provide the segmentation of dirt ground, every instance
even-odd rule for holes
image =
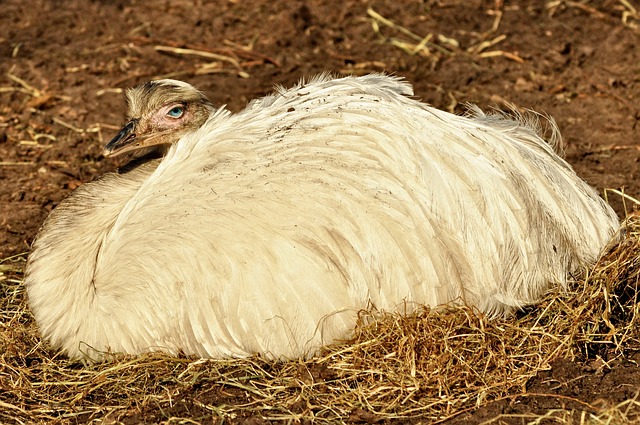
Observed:
[[[76,187],[122,164],[122,159],[109,160],[100,156],[101,149],[122,124],[124,110],[121,89],[158,77],[183,79],[205,91],[216,104],[227,104],[232,111],[239,111],[250,100],[268,93],[276,83],[287,86],[324,70],[342,74],[382,71],[406,77],[414,85],[416,96],[441,109],[463,112],[467,101],[486,108],[511,104],[548,113],[555,118],[564,137],[566,156],[578,173],[603,194],[610,188],[640,199],[640,4],[633,0],[561,1],[444,0],[440,1],[294,0],[163,1],[7,0],[0,2],[0,259],[26,252],[41,223],[51,210]],[[601,403],[616,403],[636,397],[640,389],[639,355],[631,353],[603,368],[588,362],[558,361],[527,384],[527,394],[492,403],[454,419],[451,423],[527,423],[527,414],[563,408],[581,409]],[[607,197],[621,217],[634,203],[610,191]],[[161,421],[158,412],[149,412],[137,421]],[[376,422],[367,416],[352,421]]]

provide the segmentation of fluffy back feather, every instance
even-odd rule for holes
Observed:
[[[320,346],[348,336],[360,308],[410,312],[419,305],[465,302],[491,314],[503,314],[536,301],[552,285],[565,285],[570,273],[593,261],[618,228],[616,214],[528,124],[503,116],[454,116],[408,98],[412,87],[400,79],[379,75],[330,79],[325,76],[252,102],[237,115],[220,108],[199,130],[180,139],[160,162],[145,165],[124,174],[113,173],[79,188],[48,217],[34,244],[26,276],[30,305],[45,338],[70,356],[100,358],[105,351],[136,353],[156,350],[208,357],[245,356],[260,353],[273,359],[313,355]]]

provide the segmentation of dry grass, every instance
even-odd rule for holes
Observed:
[[[466,307],[426,310],[410,318],[391,314],[377,315],[363,312],[352,341],[327,348],[324,354],[308,361],[268,362],[258,358],[214,361],[151,355],[125,358],[100,365],[79,365],[57,356],[39,341],[36,329],[27,307],[20,275],[25,256],[6,259],[0,264],[2,318],[0,329],[0,422],[69,422],[107,419],[113,423],[126,419],[131,422],[197,423],[211,417],[224,421],[256,415],[269,420],[331,422],[342,420],[370,422],[385,419],[420,417],[427,420],[441,420],[497,400],[524,394],[527,381],[557,358],[616,358],[630,348],[640,348],[638,318],[637,289],[640,282],[640,215],[631,215],[625,223],[625,238],[608,253],[566,293],[550,293],[541,304],[511,319],[491,320]],[[534,423],[548,419],[560,423],[618,423],[639,412],[637,399],[619,405],[597,408],[586,404],[583,410],[551,410],[541,416],[531,415],[520,419]],[[487,423],[504,423],[506,415]]]
[[[468,55],[478,60],[487,58],[502,57],[520,63],[524,63],[523,59],[515,53],[494,48],[508,38],[504,33],[497,35],[503,14],[502,10],[498,9],[486,12],[494,17],[492,27],[486,32],[477,34],[475,42],[468,46],[463,47],[459,41],[454,38],[440,34],[429,33],[424,36],[417,34],[406,28],[395,23],[377,12],[372,8],[368,8],[367,13],[371,20],[372,29],[377,35],[381,43],[395,46],[411,56],[418,55],[438,62],[443,56]],[[387,30],[394,35],[386,35]]]

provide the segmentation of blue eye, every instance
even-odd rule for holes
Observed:
[[[174,107],[168,111],[167,115],[173,118],[180,118],[184,113],[184,107],[180,106],[176,106]]]

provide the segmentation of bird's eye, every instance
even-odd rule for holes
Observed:
[[[168,111],[167,115],[173,118],[180,118],[184,113],[184,107],[180,106],[176,106],[174,107]]]

